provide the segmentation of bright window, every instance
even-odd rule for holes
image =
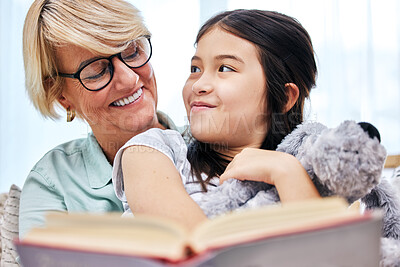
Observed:
[[[207,0],[131,0],[142,12],[148,27],[153,34],[152,41],[154,52],[151,62],[155,70],[158,85],[159,99],[159,109],[169,114],[178,126],[184,124],[186,116],[181,98],[181,91],[190,70],[190,59],[194,52],[194,40],[201,23],[213,14],[224,9],[251,8],[274,10],[296,17],[310,33],[315,48],[318,64],[318,72],[317,87],[311,92],[311,101],[308,105],[308,119],[319,121],[332,127],[347,119],[372,122],[380,131],[383,142],[389,154],[400,153],[400,16],[400,2],[395,0],[304,0],[300,1],[290,0],[225,0],[221,1]],[[32,1],[28,0],[0,0],[0,7],[0,151],[0,192],[6,191],[13,182],[21,187],[30,169],[48,150],[57,145],[75,138],[85,137],[90,129],[82,122],[65,123],[66,114],[61,121],[44,120],[34,109],[27,98],[24,87],[24,75],[22,55],[22,28],[25,15]]]

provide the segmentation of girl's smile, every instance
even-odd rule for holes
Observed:
[[[190,104],[191,109],[190,112],[191,113],[198,112],[208,110],[216,107],[217,106],[204,102],[199,101],[195,101]]]

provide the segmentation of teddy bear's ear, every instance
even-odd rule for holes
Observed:
[[[370,137],[370,138],[374,139],[372,138],[376,137],[380,143],[381,141],[380,134],[376,127],[375,128],[372,124],[365,122],[360,122],[358,123],[365,132],[367,132]]]

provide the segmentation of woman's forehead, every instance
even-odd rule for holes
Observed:
[[[102,56],[100,53],[96,53],[88,49],[72,44],[67,44],[56,48],[56,61],[59,72],[71,73],[76,71],[82,63],[91,59]]]

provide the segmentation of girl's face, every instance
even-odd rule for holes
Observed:
[[[191,73],[183,89],[183,98],[193,136],[198,140],[203,142],[229,146],[229,148],[260,147],[267,133],[267,126],[265,118],[266,78],[258,54],[256,47],[253,43],[218,28],[214,28],[203,36],[198,42],[196,52],[191,61]]]
[[[118,58],[114,57],[112,61],[114,68],[114,75],[110,83],[104,88],[99,91],[88,91],[81,84],[78,79],[65,78],[62,96],[60,101],[64,107],[69,106],[88,122],[97,138],[101,137],[105,140],[127,134],[134,134],[152,127],[157,121],[156,113],[157,95],[156,83],[152,67],[149,63],[137,69],[132,69],[128,67]],[[73,73],[77,71],[82,63],[95,58],[99,56],[85,49],[71,45],[62,48],[57,51],[58,67],[60,72],[67,73]]]

